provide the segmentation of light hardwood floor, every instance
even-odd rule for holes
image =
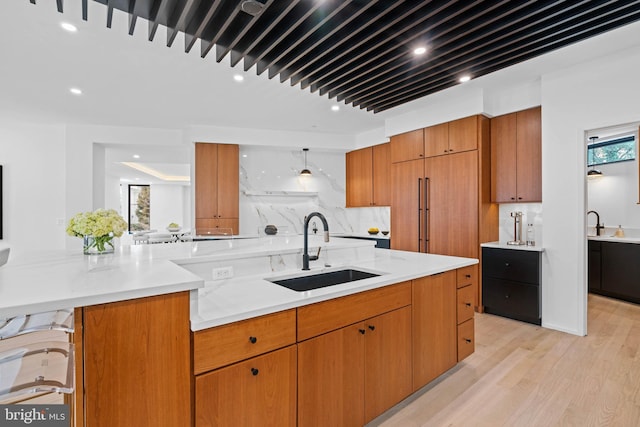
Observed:
[[[476,314],[476,350],[474,354],[405,401],[371,422],[368,426],[492,426],[640,426],[640,306],[589,294],[588,313],[588,337],[579,337],[488,314]]]

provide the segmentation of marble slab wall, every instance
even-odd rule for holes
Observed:
[[[315,211],[321,212],[327,219],[331,233],[365,233],[368,227],[378,227],[382,229],[389,229],[390,219],[390,211],[389,207],[369,208],[345,208],[345,153],[310,149],[307,155],[307,166],[312,172],[311,177],[301,177],[299,173],[304,167],[304,155],[302,149],[281,148],[241,145],[240,150],[240,234],[264,234],[264,229],[267,224],[277,225],[280,234],[302,234],[304,216]],[[321,230],[322,224],[318,219],[313,219]]]

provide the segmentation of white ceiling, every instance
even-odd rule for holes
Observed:
[[[209,125],[233,127],[353,134],[384,126],[384,116],[342,105],[340,112],[331,111],[334,101],[266,77],[257,75],[254,69],[244,73],[239,65],[233,70],[227,62],[217,64],[212,56],[202,60],[197,47],[186,55],[183,39],[176,40],[171,48],[167,48],[165,27],[160,27],[153,42],[148,42],[146,21],[139,20],[133,36],[128,35],[128,16],[115,9],[112,29],[106,27],[107,7],[90,0],[88,22],[81,19],[80,1],[65,1],[65,14],[57,13],[55,1],[39,0],[35,6],[27,0],[1,0],[0,16],[6,17],[0,27],[0,94],[0,120],[30,122],[173,128],[179,129],[191,125]],[[79,31],[71,34],[59,27],[62,21],[76,25]],[[68,92],[71,87],[80,87],[84,94],[76,97]],[[234,74],[242,74],[246,79],[239,84],[233,80]]]

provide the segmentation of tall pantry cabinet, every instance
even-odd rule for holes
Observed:
[[[239,145],[229,144],[195,143],[195,190],[196,234],[215,234],[216,229],[231,229],[233,234],[238,234],[239,230]]]
[[[491,186],[490,119],[481,115],[476,115],[391,137],[392,181],[391,226],[393,237],[391,245],[393,249],[475,258],[481,258],[480,243],[498,240],[498,206],[491,202]],[[476,300],[481,307],[481,293],[479,288]],[[422,149],[421,147],[418,132],[422,132]]]

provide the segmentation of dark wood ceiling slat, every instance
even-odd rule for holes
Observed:
[[[148,35],[148,40],[153,42],[159,23],[157,20],[158,18],[159,11],[167,7],[167,0],[155,0],[150,10],[149,20]]]
[[[274,77],[278,74],[279,70],[277,67],[273,67],[274,64],[292,51],[301,44],[306,41],[323,26],[331,26],[331,22],[339,15],[341,11],[348,7],[353,0],[345,0],[337,4],[339,5],[327,14],[323,14],[322,18],[317,20],[311,20],[309,27],[302,35],[296,35],[296,39],[291,43],[286,44],[285,48],[279,50],[279,52],[270,59],[263,61],[259,61],[257,69],[259,74],[269,69],[269,74],[268,76],[270,79]]]
[[[442,67],[442,63],[438,61],[442,55],[451,50],[444,48],[457,39],[461,39],[463,43],[456,45],[455,50],[461,52],[461,55],[468,55],[471,51],[463,49],[470,44],[477,41],[481,38],[486,38],[502,29],[515,25],[523,20],[532,16],[531,12],[523,8],[538,0],[534,0],[526,3],[522,3],[512,9],[502,11],[491,19],[486,19],[474,26],[474,30],[472,34],[468,32],[461,32],[444,41],[443,43],[438,44],[437,48],[429,53],[428,61],[435,64],[434,66]],[[401,72],[389,73],[388,77],[383,77],[377,74],[375,84],[369,85],[365,85],[373,80],[372,78],[364,79],[355,84],[349,85],[349,89],[338,94],[337,90],[345,84],[333,87],[329,93],[329,97],[332,98],[337,95],[337,101],[345,100],[346,103],[352,103],[357,97],[361,101],[366,98],[359,98],[365,91],[368,97],[377,93],[396,83],[397,79],[405,80],[410,77],[408,73],[425,66],[422,62],[403,69]],[[485,27],[489,27],[487,32],[480,33],[480,30]],[[385,86],[380,85],[390,81],[394,81]],[[542,13],[549,9],[542,9],[538,12]],[[501,23],[497,25],[490,25],[497,21]],[[345,83],[349,83],[354,80],[351,79]],[[358,91],[354,89],[361,87]]]
[[[248,56],[245,59],[244,68],[246,72],[254,65],[261,60],[270,52],[277,47],[279,43],[283,40],[296,29],[317,10],[322,6],[322,2],[315,2],[305,10],[301,10],[298,16],[294,18],[294,22],[287,22],[287,26],[283,28],[280,28],[279,34],[275,36],[275,39],[269,40],[269,44],[256,55]],[[274,28],[274,30],[278,30]]]
[[[57,6],[57,10],[59,13],[63,13],[63,8],[64,10],[63,4],[63,0],[56,0]]]
[[[137,14],[135,12],[136,0],[130,0],[129,3],[129,11],[128,9],[129,17],[129,35],[133,35],[134,34],[135,26],[137,18]]]
[[[231,56],[231,66],[233,67],[238,64],[241,60],[249,56],[249,54],[257,45],[263,41],[265,37],[271,33],[289,13],[293,8],[299,4],[300,0],[292,0],[288,3],[285,3],[285,0],[279,0],[271,8],[267,9],[267,14],[277,7],[284,7],[274,12],[275,14],[270,21],[267,27],[263,30],[257,32],[253,39],[249,41],[247,46],[232,51]],[[264,19],[264,11],[260,18]],[[245,71],[248,70],[245,66]]]
[[[486,59],[474,68],[474,74],[483,75],[526,60],[567,45],[568,44],[597,34],[601,34],[603,30],[609,30],[640,19],[640,10],[630,11],[625,13],[615,10],[581,21],[569,27],[564,27],[559,33],[552,33],[543,38],[532,36],[530,41],[525,43],[524,47],[536,44],[540,45],[533,49],[523,49],[523,45],[515,45],[510,49],[501,53],[499,57],[491,57]],[[436,86],[431,82],[416,86],[410,92],[401,95],[395,94],[385,97],[383,101],[365,108],[379,112],[397,106],[414,99],[436,92],[450,86],[457,84],[455,79],[446,80],[442,78],[434,81],[443,81]],[[601,23],[592,26],[592,20],[602,20],[607,14],[621,14],[621,17],[613,19],[606,19]],[[567,33],[564,37],[558,38],[558,34],[563,32]],[[579,26],[584,28],[580,30],[575,29]],[[553,40],[544,42],[548,37]],[[483,68],[480,64],[486,64]]]
[[[218,28],[207,44],[203,40],[201,43],[201,57],[205,57],[206,55],[217,42],[220,37],[236,18],[240,12],[240,7],[236,5],[233,9],[230,14]]]
[[[502,52],[509,45],[516,44],[520,49],[524,47],[520,42],[526,38],[536,37],[540,33],[556,27],[561,28],[567,25],[567,20],[558,17],[568,9],[559,7],[552,14],[548,10],[540,11],[540,20],[532,20],[528,25],[516,25],[519,21],[507,26],[516,28],[498,37],[491,37],[492,33],[484,37],[486,41],[472,49],[456,50],[457,54],[443,61],[439,61],[416,74],[400,78],[399,81],[409,80],[428,81],[439,75],[452,75],[452,70],[468,68],[466,64],[475,62],[480,58],[486,57],[493,52]],[[353,101],[354,106],[371,103],[388,96],[390,87],[395,87],[395,91],[408,87],[412,87],[413,81],[399,86],[397,81],[378,90],[371,88],[371,92],[357,101]],[[536,32],[524,32],[534,26],[540,26]],[[571,15],[575,18],[581,18],[586,12]],[[424,75],[428,70],[434,70],[431,74]],[[506,43],[499,43],[503,39],[509,39]],[[444,55],[440,55],[435,59],[440,59]],[[577,3],[574,7],[581,6]],[[457,61],[459,58],[463,62]],[[480,50],[485,47],[489,48]]]
[[[369,47],[361,51],[340,64],[329,67],[325,64],[321,67],[310,73],[302,80],[301,87],[304,89],[310,86],[325,77],[327,72],[332,73],[344,69],[360,59],[368,55],[372,55],[377,58],[384,56],[379,51],[382,47],[397,38],[400,38],[411,29],[426,21],[433,16],[457,3],[456,1],[443,2],[437,7],[430,8],[428,13],[418,17],[418,19],[404,25],[398,25],[395,29],[393,33],[376,42],[375,45]],[[403,44],[405,45],[418,38],[420,35],[414,35],[405,40],[403,37]],[[466,2],[465,10],[479,2],[477,1],[471,2]],[[313,79],[310,77],[317,76]]]
[[[378,0],[371,0],[364,6],[359,8],[343,20],[339,25],[335,26],[332,30],[325,33],[317,41],[310,42],[308,46],[304,46],[301,51],[291,55],[291,58],[287,59],[280,64],[277,64],[277,69],[280,74],[280,81],[282,83],[289,79],[292,71],[288,70],[290,66],[300,60],[307,55],[311,54],[312,51],[322,45],[322,43],[326,42],[333,36],[353,22],[372,7],[378,3]]]
[[[88,19],[88,0],[82,0],[82,19],[85,21],[89,20]]]
[[[106,24],[107,28],[112,28],[113,16],[114,7],[110,4],[110,1],[107,1],[107,19]]]
[[[319,53],[316,57],[302,64],[298,68],[291,67],[290,81],[292,86],[297,84],[311,73],[305,72],[308,68],[319,62],[324,66],[330,66],[335,62],[355,51],[359,48],[377,37],[395,25],[400,23],[431,1],[425,0],[407,10],[400,9],[401,15],[386,22],[385,17],[403,4],[403,1],[397,2],[391,5],[378,16],[372,19],[372,23],[377,25],[368,26],[364,26],[353,32],[350,36],[336,42],[332,47],[323,53]],[[359,40],[357,38],[360,33],[364,33]],[[366,34],[366,29],[373,30]],[[340,48],[345,44],[345,48]]]
[[[179,31],[183,31],[183,30],[200,3],[200,0],[185,0],[182,7],[177,3],[176,7],[168,21],[167,28],[167,46],[171,47]]]
[[[394,57],[367,67],[364,71],[356,74],[350,73],[325,83],[312,86],[312,91],[319,89],[321,96],[329,92],[329,98],[337,97],[339,102],[350,96],[355,97],[367,88],[366,84],[375,80],[375,84],[380,85],[381,74],[378,70],[388,63],[394,63],[389,67],[385,67],[382,73],[391,75],[390,79],[398,74],[391,72],[403,67],[402,73],[406,73],[412,69],[421,67],[424,61],[431,61],[431,52],[421,60],[406,54],[406,48],[398,49],[398,54]],[[504,0],[495,3],[464,19],[457,21],[456,25],[444,26],[442,20],[433,23],[424,29],[425,33],[431,34],[432,30],[440,29],[440,31],[430,36],[430,45],[435,46],[440,38],[473,21],[479,20],[482,21],[469,30],[459,32],[451,38],[468,37],[470,32],[475,31],[482,27],[487,26],[498,20],[506,14],[505,12],[490,19],[481,19],[484,15],[492,12],[509,1]],[[512,9],[517,10],[527,3],[523,4]],[[348,84],[348,89],[339,90]],[[354,90],[359,87],[365,87],[359,91]],[[404,57],[403,60],[398,61],[394,59]],[[403,66],[414,63],[408,68]],[[340,79],[339,83],[331,84]],[[460,13],[465,11],[460,9]],[[369,65],[365,61],[364,65]],[[356,70],[363,67],[359,66]]]
[[[224,57],[230,52],[234,49],[239,42],[253,27],[258,21],[258,17],[254,17],[245,25],[242,28],[235,36],[232,40],[228,42],[224,45],[220,44],[221,43],[216,44],[216,62],[221,62]],[[268,0],[264,5],[264,9],[267,9],[273,4],[274,0]]]
[[[210,23],[214,15],[220,6],[222,0],[214,0],[211,4],[207,10],[205,15],[201,18],[199,18],[198,26],[193,34],[189,37],[189,41],[185,43],[185,52],[189,52],[199,37],[200,39],[206,28]],[[205,55],[200,55],[203,57]]]

